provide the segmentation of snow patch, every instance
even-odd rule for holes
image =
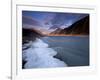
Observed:
[[[42,40],[37,38],[36,41],[32,42],[32,44],[30,48],[26,50],[23,51],[23,56],[22,54],[23,57],[21,58],[25,61],[27,61],[25,65],[24,64],[24,68],[28,69],[29,68],[42,68],[57,67],[66,67],[67,65],[67,64],[60,60],[56,58],[53,57],[58,53],[53,49],[48,47],[50,46],[48,44],[43,42]]]

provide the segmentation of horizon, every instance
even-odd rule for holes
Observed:
[[[79,20],[89,15],[90,14],[76,13],[69,13],[65,12],[67,13],[55,12],[47,12],[33,11],[22,11],[22,22],[23,28],[32,29],[37,29],[35,30],[40,31],[44,34],[48,34],[54,31],[59,28],[62,29],[67,28]]]

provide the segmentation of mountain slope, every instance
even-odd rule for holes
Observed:
[[[65,35],[69,34],[73,34],[71,35],[77,34],[84,35],[88,35],[89,33],[89,16],[86,16],[86,17],[76,22],[67,28],[63,29],[59,29],[59,28],[55,31],[50,33],[50,35],[55,35],[60,34],[58,35],[63,34],[67,34]]]

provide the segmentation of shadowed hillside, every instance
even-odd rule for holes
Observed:
[[[76,22],[67,28],[63,29],[58,28],[56,31],[50,33],[50,35],[57,35],[60,34],[58,35],[62,34],[66,35],[64,34],[69,35],[71,35],[69,34],[74,35],[89,35],[89,16],[86,16],[86,17]]]

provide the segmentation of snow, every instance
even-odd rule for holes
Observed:
[[[22,54],[23,58],[22,56],[23,60],[27,61],[25,65],[24,66],[26,69],[31,68],[42,68],[57,67],[65,67],[68,65],[66,64],[62,61],[56,58],[53,57],[58,53],[53,49],[48,47],[50,46],[48,44],[43,42],[43,41],[37,38],[36,41],[32,42],[32,44],[30,48],[28,49],[23,51],[23,56]]]

